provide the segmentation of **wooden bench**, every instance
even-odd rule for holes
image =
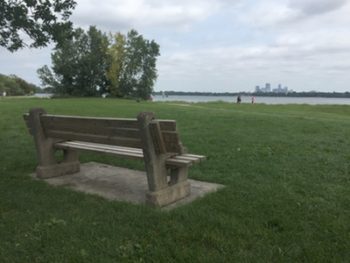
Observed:
[[[24,119],[29,130],[34,139],[38,161],[36,173],[39,178],[46,178],[79,172],[80,168],[78,156],[78,151],[91,151],[108,154],[112,154],[120,157],[144,160],[149,190],[146,195],[146,203],[161,207],[190,195],[190,184],[187,179],[189,166],[206,158],[200,155],[188,154],[180,141],[176,126],[176,120],[157,120],[153,113],[142,112],[135,119],[113,118],[103,118],[72,116],[50,115],[40,108],[34,108],[24,115]],[[54,155],[57,150],[63,150],[63,160],[58,162]]]

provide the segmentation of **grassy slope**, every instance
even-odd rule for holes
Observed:
[[[248,262],[345,261],[350,258],[350,106],[297,106],[235,105],[224,103],[213,103],[189,105],[177,103],[138,103],[130,101],[91,99],[45,100],[37,99],[19,100],[0,100],[0,262],[116,262],[120,261],[189,262],[243,261]],[[182,140],[192,153],[205,154],[209,159],[204,163],[191,168],[190,178],[226,184],[226,188],[193,203],[170,212],[163,212],[146,207],[117,202],[109,202],[98,197],[49,186],[42,182],[32,180],[26,175],[34,170],[36,161],[33,143],[24,126],[21,116],[28,108],[42,106],[50,113],[94,116],[135,117],[139,111],[155,111],[158,117],[177,120]],[[83,161],[98,161],[135,168],[143,169],[143,163],[123,160],[89,153],[82,156]]]

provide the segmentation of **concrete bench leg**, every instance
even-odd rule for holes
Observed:
[[[164,188],[157,191],[149,192],[147,195],[147,202],[152,205],[161,207],[170,204],[186,197],[190,195],[191,191],[190,183],[187,179],[188,167],[183,167],[179,168],[173,168],[169,169],[170,175],[170,180],[167,187]]]
[[[39,164],[36,170],[37,176],[40,178],[47,178],[52,177],[78,172],[80,168],[77,152],[72,151],[68,151],[64,152],[64,157],[62,162],[58,163],[55,157],[54,140],[46,137],[44,130],[41,124],[40,117],[41,115],[46,113],[42,108],[38,108],[30,110],[29,119],[32,130],[33,128],[33,133],[36,149],[38,162]]]
[[[152,206],[160,207],[165,206],[179,200],[184,198],[189,195],[190,195],[190,184],[188,181],[184,181],[160,190],[159,191],[149,192],[146,195],[146,203]]]
[[[62,162],[58,163],[56,159],[54,164],[39,165],[36,170],[37,176],[40,178],[48,178],[60,176],[68,174],[72,174],[80,171],[80,163],[78,159],[78,152],[73,150],[64,150],[63,153],[63,158]]]
[[[169,184],[170,186],[187,180],[188,171],[188,167],[186,166],[187,167],[182,167],[172,168],[168,169],[170,170],[170,179]]]

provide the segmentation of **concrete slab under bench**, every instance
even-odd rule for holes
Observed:
[[[134,170],[93,162],[85,163],[80,165],[80,172],[74,174],[66,175],[44,179],[39,179],[45,181],[51,185],[58,186],[63,186],[70,189],[100,196],[110,200],[124,201],[136,204],[141,204],[145,203],[145,196],[148,191],[147,178],[146,173],[142,171]],[[211,192],[214,192],[223,187],[223,185],[189,179],[188,182],[190,183],[191,191],[190,195],[176,202],[163,207],[163,209],[171,209],[191,202]],[[32,176],[35,177],[34,173]]]

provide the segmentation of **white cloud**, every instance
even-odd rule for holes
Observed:
[[[249,6],[248,10],[243,13],[239,12],[238,17],[240,21],[246,24],[249,24],[256,27],[261,28],[272,26],[281,25],[295,21],[300,18],[300,13],[298,10],[294,10],[287,5],[284,1],[274,1],[268,0],[270,1],[262,1],[253,6]]]
[[[344,6],[349,1],[345,0],[289,0],[289,7],[302,11],[304,14],[309,15],[321,14],[331,12],[340,8]]]
[[[338,26],[340,20],[350,21],[349,10],[350,6],[348,0],[270,0],[259,1],[254,5],[250,5],[245,13],[237,13],[241,21],[247,24],[261,28],[272,27],[279,27],[285,29],[284,27],[293,26],[301,27],[316,22],[320,26],[326,26],[329,24],[325,21],[335,22]]]
[[[192,87],[197,90],[214,89],[212,85],[206,84],[214,82],[216,91],[227,91],[252,90],[255,85],[270,82],[277,84],[281,82],[297,90],[317,90],[328,89],[330,84],[338,86],[332,86],[332,90],[346,91],[348,88],[347,84],[350,79],[348,72],[350,65],[350,36],[349,31],[336,31],[325,34],[321,29],[305,34],[302,30],[299,32],[278,34],[274,40],[269,43],[245,45],[232,45],[194,50],[180,51],[171,55],[161,58],[159,65],[161,81],[157,88],[164,89],[165,83],[169,83],[174,79],[186,80],[191,83],[193,79],[201,79],[205,85]]]
[[[93,0],[79,1],[73,16],[73,20],[79,25],[86,26],[93,24],[111,30],[117,31],[123,29],[128,29],[132,27],[141,28],[152,26],[174,28],[180,29],[185,28],[208,17],[212,14],[218,11],[225,1],[195,0],[190,1],[186,0],[149,1],[143,0],[109,0],[105,1]]]

